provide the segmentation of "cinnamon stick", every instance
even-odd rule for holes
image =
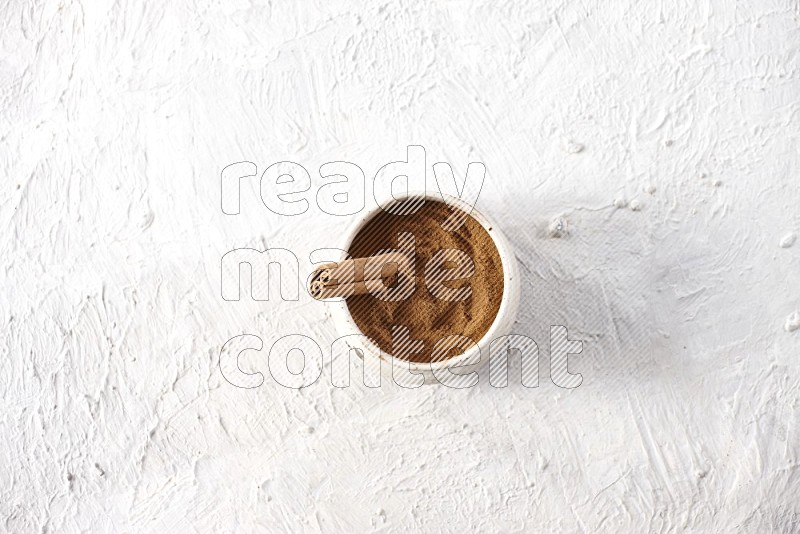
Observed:
[[[391,252],[368,257],[345,260],[339,263],[325,264],[316,268],[310,280],[309,290],[312,296],[318,300],[337,297],[345,297],[375,292],[385,287],[392,287],[400,275],[407,275],[407,259],[403,253]],[[384,273],[385,267],[389,267],[389,273]]]

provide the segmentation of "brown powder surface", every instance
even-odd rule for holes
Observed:
[[[431,353],[436,342],[445,336],[456,334],[468,337],[477,343],[488,331],[499,310],[504,287],[502,264],[497,248],[487,231],[470,215],[460,228],[452,232],[445,231],[440,225],[453,211],[443,202],[427,200],[415,214],[399,215],[382,212],[368,222],[355,237],[348,252],[354,258],[370,256],[385,248],[398,249],[398,235],[404,231],[415,236],[415,252],[416,284],[413,294],[405,300],[394,302],[384,301],[369,294],[352,296],[347,299],[348,308],[357,326],[385,352],[392,355],[392,326],[405,326],[409,328],[411,339],[423,341],[424,351],[414,354],[399,353],[394,356],[417,362],[431,362]],[[425,267],[433,255],[441,249],[461,249],[474,261],[475,272],[470,278],[445,282],[445,287],[460,288],[467,284],[471,286],[471,294],[466,300],[451,302],[437,298],[430,293],[424,281]],[[447,356],[454,356],[462,351],[454,349]],[[448,268],[456,265],[444,264]]]

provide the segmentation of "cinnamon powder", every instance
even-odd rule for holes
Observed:
[[[504,288],[502,262],[493,240],[487,231],[473,217],[468,216],[461,227],[451,232],[441,227],[453,210],[442,202],[427,200],[416,213],[404,215],[382,212],[368,222],[355,237],[348,252],[354,258],[370,256],[382,250],[398,248],[398,235],[403,232],[414,234],[415,241],[415,268],[417,277],[414,292],[406,299],[396,302],[384,301],[370,294],[350,296],[347,300],[348,308],[357,326],[385,352],[415,362],[431,362],[433,346],[443,337],[454,334],[465,336],[477,343],[488,331],[498,312]],[[473,261],[475,270],[471,277],[443,283],[447,287],[457,289],[470,284],[471,294],[466,300],[451,302],[437,298],[429,290],[424,279],[425,267],[433,255],[441,249],[458,249],[466,253]],[[415,353],[392,352],[392,326],[407,326],[411,338],[424,344],[423,351]],[[447,357],[456,356],[460,351],[454,348]]]

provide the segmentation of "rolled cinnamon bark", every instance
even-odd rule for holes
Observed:
[[[310,280],[309,290],[312,296],[318,300],[337,297],[345,297],[375,292],[385,287],[391,287],[397,280],[398,276],[411,275],[408,271],[408,260],[402,253],[392,252],[364,258],[345,260],[337,264],[326,264],[318,267],[314,272]],[[385,272],[385,267],[389,267],[389,272]]]

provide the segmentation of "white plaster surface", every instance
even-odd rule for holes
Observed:
[[[449,2],[63,1],[4,2],[0,8],[0,324],[0,531],[15,532],[599,532],[800,532],[800,330],[788,327],[800,306],[800,247],[779,245],[800,230],[800,8],[795,0]],[[267,350],[280,336],[302,332],[328,348],[335,335],[325,307],[304,294],[298,302],[224,302],[220,295],[220,257],[233,247],[286,247],[295,251],[306,274],[312,249],[334,245],[349,220],[323,214],[314,201],[321,163],[338,160],[357,162],[370,180],[383,164],[403,158],[408,144],[425,145],[429,165],[446,160],[461,177],[470,161],[484,162],[489,173],[477,206],[497,219],[517,250],[523,273],[522,308],[514,331],[535,338],[544,357],[539,388],[491,388],[485,376],[474,390],[366,388],[354,373],[351,388],[332,388],[328,359],[319,382],[301,391],[279,388],[270,377],[257,389],[236,389],[221,376],[218,353],[226,340],[241,333],[258,335]],[[245,159],[263,169],[281,159],[302,163],[312,174],[309,212],[292,218],[274,215],[260,202],[258,179],[244,180],[240,216],[220,211],[220,170]],[[584,376],[577,390],[559,389],[548,380],[548,331],[561,323],[585,346],[569,367]],[[242,369],[267,372],[266,350],[242,355]]]

